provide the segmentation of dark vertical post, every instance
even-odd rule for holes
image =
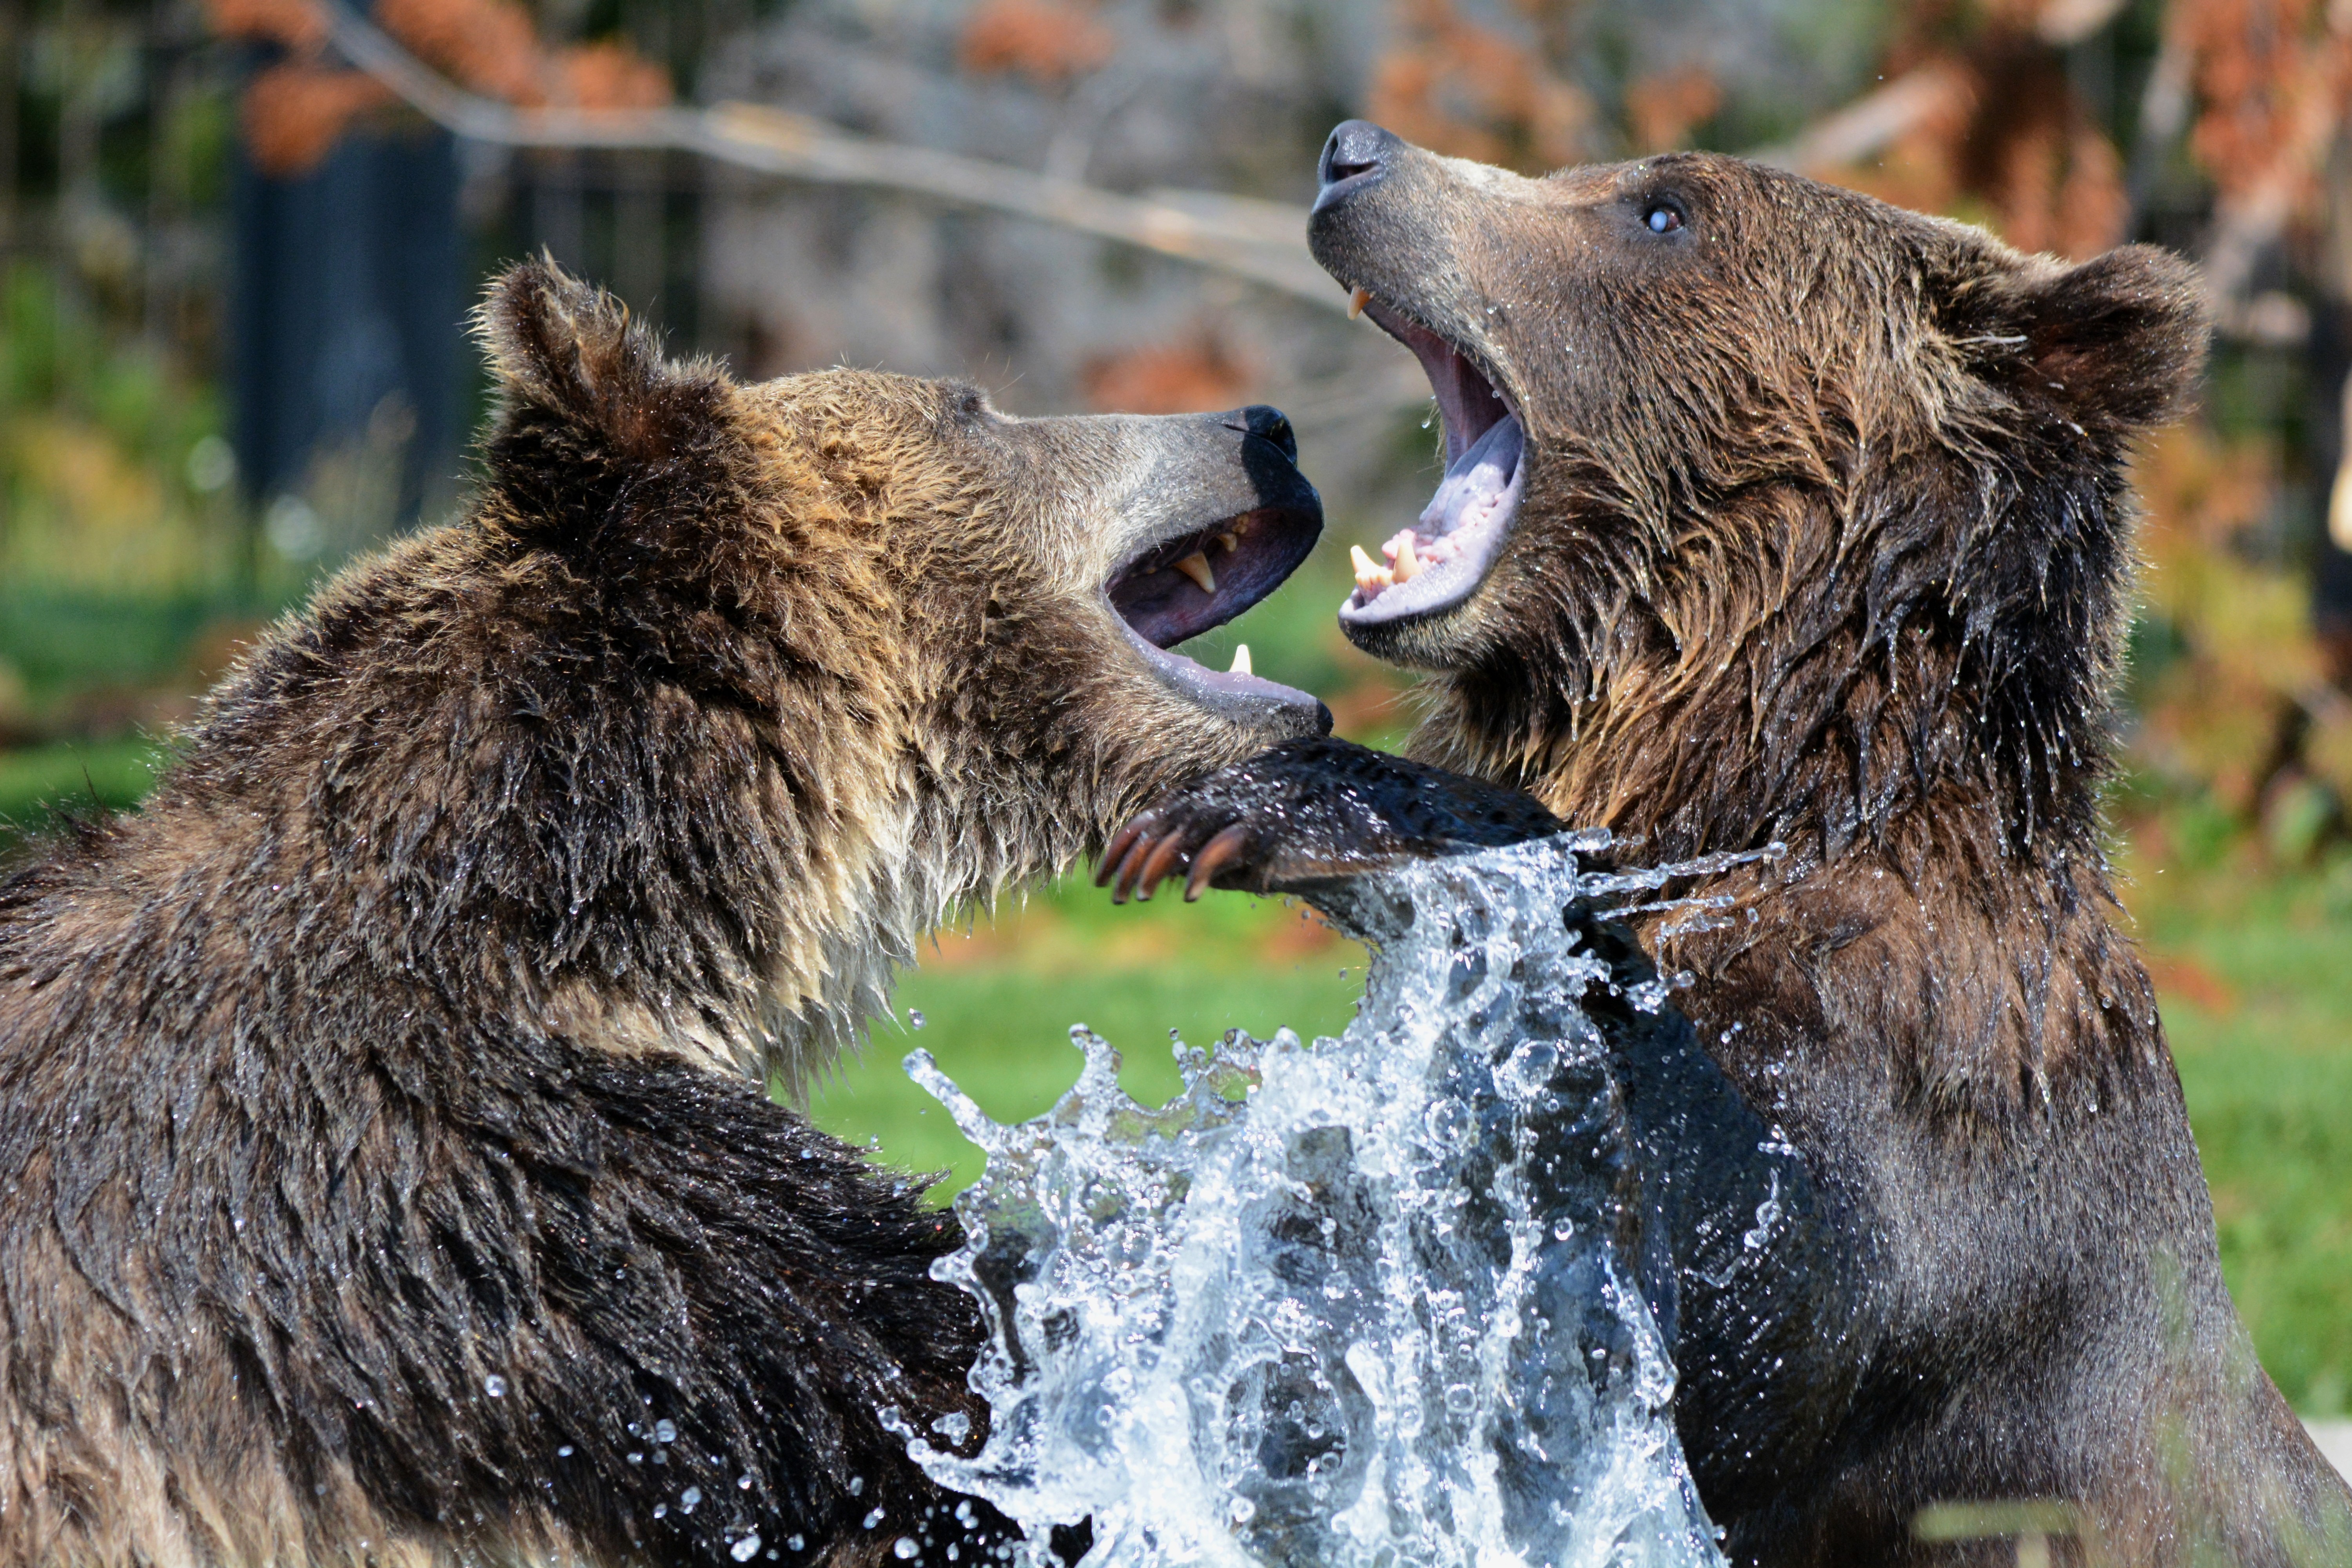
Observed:
[[[19,88],[23,65],[20,45],[24,7],[22,0],[0,0],[0,253],[8,250],[15,242],[21,174],[18,154]]]
[[[397,521],[410,522],[457,465],[454,414],[465,311],[457,213],[458,171],[453,141],[446,132],[412,125],[347,134],[318,169],[293,178],[271,178],[241,158],[236,174],[234,324],[235,422],[238,458],[258,515],[273,499],[301,490],[316,454],[363,439],[373,420],[390,411],[410,422],[397,498]]]

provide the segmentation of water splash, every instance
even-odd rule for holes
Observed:
[[[1045,1118],[1011,1127],[994,1123],[919,1049],[907,1068],[988,1153],[987,1175],[958,1201],[969,1245],[935,1268],[978,1296],[992,1334],[972,1377],[994,1413],[985,1447],[961,1458],[899,1424],[914,1455],[943,1484],[988,1498],[1043,1542],[1049,1526],[1091,1518],[1096,1543],[1085,1562],[1125,1568],[1185,1563],[1394,1568],[1720,1564],[1670,1421],[1673,1369],[1637,1282],[1645,1248],[1640,1172],[1603,1038],[1579,1002],[1612,975],[1561,921],[1578,897],[1635,890],[1578,873],[1570,845],[1553,840],[1395,870],[1352,885],[1333,907],[1375,949],[1365,1004],[1340,1040],[1230,1037],[1215,1058],[1178,1046],[1185,1090],[1158,1110],[1139,1106],[1118,1088],[1118,1052],[1082,1027],[1072,1032],[1087,1058],[1080,1079]]]

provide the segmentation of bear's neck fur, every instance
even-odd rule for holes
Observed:
[[[499,1016],[625,1057],[674,1050],[802,1089],[887,1006],[890,976],[957,905],[1066,867],[1162,781],[1116,758],[1066,769],[1066,707],[1021,721],[1013,697],[1036,679],[990,687],[1000,726],[948,710],[972,689],[971,649],[942,652],[987,594],[919,558],[924,516],[982,504],[828,411],[758,409],[713,366],[663,363],[651,338],[604,300],[590,313],[567,295],[487,323],[509,387],[473,518],[418,535],[346,574],[264,642],[215,694],[142,816],[107,827],[86,848],[130,881],[173,873],[225,922],[268,928],[434,994],[467,1016]],[[911,470],[940,493],[894,494],[873,476]],[[206,866],[153,867],[205,845]],[[1043,637],[1032,619],[1017,640],[1033,657]]]
[[[2000,450],[1919,442],[1895,459],[1832,452],[1816,481],[1763,484],[1723,499],[1662,567],[1583,576],[1539,617],[1516,616],[1494,656],[1442,678],[1415,754],[1530,791],[1568,821],[1612,827],[1627,859],[1651,864],[1785,844],[1785,862],[1744,868],[1688,888],[1735,900],[1715,928],[1661,942],[1669,916],[1643,928],[1661,961],[1699,973],[1695,1009],[1762,943],[1815,947],[1825,977],[1887,941],[1925,952],[1971,950],[1993,984],[1945,999],[1936,1029],[1854,1018],[1891,1037],[1967,1042],[1958,1058],[1907,1065],[1938,1096],[1996,1110],[2050,1096],[2052,1072],[2080,1060],[2102,1079],[2119,1055],[2145,1059],[2155,1015],[2144,972],[2113,926],[2097,799],[2109,771],[2115,684],[2126,623],[2132,560],[2120,442],[2095,442],[2054,420],[2038,442]],[[1584,518],[1585,538],[1632,531],[1623,520]]]
[[[1617,579],[1607,595],[1558,602],[1548,623],[1512,628],[1500,656],[1444,677],[1423,746],[1528,788],[1561,815],[1643,839],[1646,853],[1669,859],[1780,841],[1821,862],[1899,837],[1904,818],[1928,806],[1974,814],[1992,856],[2019,866],[2050,866],[2096,849],[2096,792],[2108,772],[2112,694],[2127,605],[2129,550],[2120,477],[2093,470],[1972,496],[1956,522],[1945,474],[1927,465],[1844,497],[1790,485],[1763,488],[1727,502],[1700,541],[1742,540],[1739,548],[1703,544],[1656,574]],[[1989,582],[1969,559],[2031,537],[2011,581]]]

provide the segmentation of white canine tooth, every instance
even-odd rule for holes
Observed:
[[[1254,672],[1249,648],[1246,644],[1237,644],[1234,648],[1229,672],[1253,676]]]
[[[1394,575],[1397,582],[1409,581],[1423,569],[1423,564],[1414,553],[1412,535],[1408,533],[1402,537],[1401,547],[1394,562]]]
[[[1353,320],[1360,316],[1364,307],[1372,298],[1371,290],[1360,287],[1352,289],[1348,311],[1349,319]]]
[[[1393,583],[1391,573],[1375,562],[1358,545],[1350,545],[1351,563],[1358,586],[1372,593]]]
[[[1175,568],[1194,582],[1204,593],[1214,595],[1217,590],[1216,581],[1205,553],[1196,552],[1175,563]]]

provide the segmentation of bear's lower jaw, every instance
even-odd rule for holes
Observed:
[[[1185,656],[1156,647],[1118,616],[1120,627],[1162,685],[1187,701],[1236,723],[1267,731],[1270,745],[1283,739],[1328,733],[1332,721],[1328,709],[1312,694],[1255,676],[1237,652],[1234,668],[1217,672]]]
[[[1254,731],[1268,744],[1297,736],[1328,732],[1329,713],[1313,695],[1256,677],[1239,649],[1233,668],[1218,672],[1171,650],[1174,645],[1235,619],[1281,585],[1310,552],[1321,531],[1320,505],[1299,479],[1303,498],[1273,500],[1244,513],[1163,531],[1128,555],[1103,587],[1104,606],[1159,683],[1183,700]]]
[[[1518,409],[1477,360],[1396,305],[1360,289],[1355,297],[1365,317],[1413,353],[1430,384],[1443,422],[1447,458],[1446,473],[1414,528],[1402,531],[1382,546],[1385,566],[1355,547],[1356,587],[1339,611],[1340,626],[1350,635],[1442,615],[1466,601],[1487,578],[1509,537],[1524,485],[1526,437]]]
[[[1457,606],[1486,582],[1510,534],[1524,486],[1525,446],[1523,427],[1514,414],[1490,426],[1454,458],[1415,529],[1403,530],[1382,547],[1389,564],[1379,566],[1359,548],[1353,551],[1358,584],[1339,613],[1343,627],[1365,627],[1439,614]]]

